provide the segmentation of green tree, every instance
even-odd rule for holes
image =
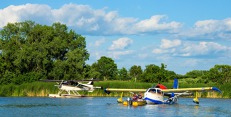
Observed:
[[[142,75],[143,78],[142,81],[149,82],[159,82],[158,78],[158,74],[160,70],[160,67],[153,64],[149,64],[151,65],[147,65]]]
[[[103,56],[95,63],[93,63],[92,67],[98,72],[100,73],[100,79],[103,80],[114,80],[116,79],[117,71],[118,71],[117,69],[117,65],[115,64],[113,59]]]
[[[0,79],[2,77],[4,70],[5,72],[4,68],[3,63],[4,65],[2,58],[3,57],[0,57]],[[0,55],[1,56],[1,52]]]
[[[31,81],[36,79],[32,79],[27,76],[37,76],[37,80],[42,77],[46,76],[44,77],[51,79],[79,79],[83,77],[82,74],[84,71],[85,61],[89,59],[89,54],[86,49],[86,45],[85,38],[71,30],[69,31],[66,25],[58,23],[55,23],[50,26],[43,25],[37,24],[31,21],[27,21],[23,22],[15,23],[10,23],[5,26],[0,32],[0,41],[1,59],[0,59],[3,64],[1,65],[4,69],[3,74],[4,78],[10,78],[8,79],[17,78],[24,79],[22,80],[17,79],[13,81]],[[8,73],[13,74],[9,77]]]
[[[168,81],[168,77],[166,76],[168,75],[167,72],[168,74],[167,70],[165,70],[167,67],[168,66],[163,63],[161,63],[160,71],[158,72],[158,76],[157,77],[160,82],[163,82]]]
[[[178,75],[173,71],[166,70],[166,75],[167,79],[164,80],[167,81],[171,79],[172,80],[175,78],[180,78],[178,76],[180,75]]]
[[[141,66],[134,65],[129,69],[129,73],[132,78],[136,81],[137,80],[141,80],[141,76],[143,72],[141,68]]]
[[[91,79],[89,78],[100,79],[100,73],[95,70],[94,68],[89,65],[86,65],[84,68],[84,73],[83,71],[84,78]]]
[[[186,75],[186,77],[192,78],[196,78],[201,77],[208,71],[202,70],[193,70],[189,72],[188,72],[184,75]]]
[[[231,81],[231,66],[227,65],[216,65],[212,68],[211,68],[206,76],[207,78],[213,82],[214,82],[223,83],[221,84],[227,83]]]
[[[118,80],[129,80],[130,79],[128,73],[127,69],[123,67],[122,69],[118,70]]]
[[[144,71],[142,75],[142,79],[143,77],[142,81],[149,82],[166,82],[169,80],[167,79],[172,79],[176,77],[176,76],[175,72],[166,70],[165,68],[168,66],[166,65],[162,63],[161,62],[161,67],[158,66],[153,64],[147,65],[145,70]]]

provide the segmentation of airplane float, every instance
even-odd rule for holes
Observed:
[[[193,92],[195,93],[195,97],[193,100],[194,103],[199,104],[198,93],[199,92],[211,91],[215,91],[221,93],[221,92],[218,88],[214,87],[209,87],[191,88],[178,88],[178,79],[174,79],[173,89],[167,89],[167,87],[161,84],[158,84],[154,87],[146,89],[124,89],[110,88],[106,88],[104,91],[108,94],[111,92],[145,92],[144,95],[144,96],[140,102],[142,102],[140,105],[144,105],[144,101],[148,104],[174,104],[178,102],[178,97],[181,96],[188,96],[193,94]],[[134,102],[136,103],[133,103],[133,100],[130,98],[128,98],[127,101],[123,101],[124,105],[128,105],[139,106],[139,101],[135,100]],[[118,101],[122,102],[122,95],[118,100]],[[163,98],[165,97],[169,97],[167,99]]]
[[[92,92],[96,89],[101,89],[101,87],[94,87],[93,84],[94,84],[93,81],[97,81],[99,80],[94,80],[93,78],[90,80],[66,80],[68,81],[60,80],[42,80],[40,81],[51,82],[56,82],[59,84],[54,86],[56,86],[60,89],[59,90],[58,94],[49,94],[49,97],[54,97],[52,98],[61,97],[67,98],[78,97],[85,97],[84,95],[80,95],[79,91],[83,91]],[[89,81],[89,82],[85,84],[81,82],[87,82],[85,81]],[[63,92],[67,92],[66,94]]]

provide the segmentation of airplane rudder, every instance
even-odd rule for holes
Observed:
[[[176,78],[175,77],[173,85],[173,89],[177,89],[178,87],[178,79]]]

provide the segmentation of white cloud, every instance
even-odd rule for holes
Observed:
[[[198,44],[196,43],[192,44],[194,43],[185,43],[183,48],[182,49],[180,53],[182,53],[179,55],[186,56],[202,56],[200,55],[205,56],[205,55],[208,56],[213,56],[218,54],[222,54],[221,53],[226,51],[230,51],[231,49],[230,47],[223,46],[217,43],[213,42],[199,42]]]
[[[136,31],[137,32],[149,33],[150,32],[161,31],[166,30],[164,31],[172,33],[174,32],[181,27],[182,24],[174,21],[168,23],[163,21],[166,17],[167,16],[161,15],[155,15],[157,16],[153,16],[149,19],[146,19],[136,23],[132,29],[135,29],[134,32]]]
[[[50,23],[53,19],[52,20],[53,15],[50,7],[46,5],[30,4],[26,4],[24,5],[16,6],[12,5],[7,7],[3,9],[0,9],[0,27],[2,27],[6,25],[8,23],[12,23],[26,20],[30,20],[39,21],[41,23]]]
[[[109,45],[108,44],[107,42],[106,44],[106,40],[107,39],[103,38],[96,40],[92,45],[96,48],[91,49],[90,54],[91,52],[91,57],[96,60],[100,58],[102,56],[107,56],[117,60],[124,56],[133,54],[134,51],[132,50],[127,50],[128,46],[130,46],[133,42],[134,41],[129,38],[123,37],[125,38],[120,38],[116,40],[113,41],[111,46],[109,48],[105,50],[105,46]]]
[[[160,47],[163,48],[167,48],[165,49],[175,47],[181,45],[181,40],[176,39],[171,41],[172,40],[163,39],[162,38]]]
[[[121,56],[128,55],[132,54],[134,52],[131,50],[128,50],[124,51],[112,51],[108,52],[108,56],[109,56],[115,59],[120,59]]]
[[[226,56],[227,55],[223,53],[230,53],[231,51],[231,47],[225,46],[222,45],[214,42],[203,42],[205,41],[200,42],[196,42],[184,41],[176,40],[170,41],[172,40],[163,39],[159,48],[154,48],[152,52],[155,54],[166,54],[170,56],[174,56],[191,57],[196,57],[194,56],[200,57],[201,55],[201,57],[205,56],[210,57],[214,57],[224,55]]]
[[[184,31],[179,35],[186,37],[194,38],[205,39],[226,39],[231,40],[231,18],[226,18],[228,19],[220,20],[208,20],[198,21],[195,23],[193,28],[189,30]]]
[[[180,23],[172,21],[173,22],[166,22],[166,16],[159,15],[153,16],[149,19],[139,20],[137,18],[127,17],[120,17],[116,11],[111,11],[107,12],[104,8],[102,9],[92,9],[89,5],[66,4],[61,7],[62,8],[54,9],[47,5],[35,4],[27,4],[23,5],[14,6],[12,5],[0,10],[0,27],[4,26],[9,22],[13,23],[27,20],[31,20],[37,22],[35,23],[40,23],[49,25],[55,22],[60,22],[65,24],[73,29],[75,29],[78,33],[86,35],[105,35],[132,34],[155,33],[171,33],[176,31],[181,25]]]
[[[177,47],[181,45],[181,40],[176,39],[174,40],[162,39],[161,42],[160,47],[158,48],[153,49],[152,53],[153,52],[155,54],[159,54],[170,53],[174,53],[175,52]]]
[[[131,38],[123,37],[125,38],[120,38],[112,42],[114,43],[109,47],[109,50],[123,50],[124,49],[133,43],[133,40],[129,39]]]

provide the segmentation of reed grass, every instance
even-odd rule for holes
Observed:
[[[19,85],[15,85],[11,84],[7,85],[1,85],[0,88],[0,96],[46,96],[50,93],[56,93],[58,91],[57,87],[54,87],[54,83],[48,83],[38,82],[35,82],[31,83],[27,83]]]
[[[11,84],[7,85],[1,85],[0,88],[0,96],[47,96],[51,93],[54,94],[58,93],[58,88],[54,86],[55,84],[56,83],[44,82],[35,82],[31,83],[27,83],[19,85],[15,85]],[[215,92],[204,93],[200,93],[199,97],[219,98],[231,98],[231,89],[230,91],[231,84],[229,83],[221,85],[213,83],[206,84],[200,83],[196,83],[190,84],[182,82],[179,82],[179,88],[201,87],[208,87],[214,86],[219,88],[222,92],[222,94],[214,93]],[[130,88],[135,89],[137,88],[142,89],[146,89],[156,85],[158,83],[147,83],[141,82],[121,81],[99,81],[101,82],[96,82],[95,81],[94,86],[100,86],[104,88],[102,89],[109,88]],[[109,95],[104,92],[104,90],[100,89],[96,89],[93,93],[87,92],[80,92],[80,94],[88,96],[100,96],[104,97],[113,96],[119,97],[121,93],[122,92],[111,92]],[[172,82],[169,82],[165,83],[161,83],[164,85],[168,88],[172,88]],[[124,96],[131,96],[131,92],[124,92]]]

